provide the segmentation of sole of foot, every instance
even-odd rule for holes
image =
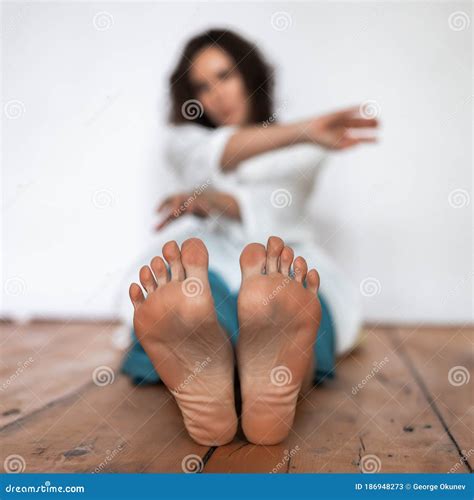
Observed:
[[[294,260],[294,252],[279,237],[270,237],[266,247],[257,243],[247,244],[241,255],[242,284],[238,299],[238,311],[240,330],[237,346],[237,357],[242,399],[242,428],[247,439],[254,444],[272,445],[282,442],[287,436],[293,423],[298,396],[314,364],[314,344],[321,317],[321,309],[317,294],[319,286],[319,276],[316,270],[307,271],[306,260],[300,256]]]
[[[183,416],[185,426],[190,436],[199,444],[210,446],[222,445],[231,441],[236,433],[237,425],[234,396],[234,356],[230,340],[218,322],[208,280],[208,252],[203,242],[195,237],[185,241],[180,249],[175,241],[167,242],[161,251],[169,267],[160,256],[154,257],[149,266],[142,267],[139,274],[142,289],[136,282],[130,286],[130,296],[134,309],[134,328],[139,341],[150,358],[159,376],[174,396]]]

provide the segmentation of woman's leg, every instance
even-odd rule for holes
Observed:
[[[163,254],[171,271],[170,276],[162,257],[155,257],[151,262],[151,266],[144,266],[140,271],[140,281],[146,292],[146,299],[141,287],[135,283],[130,286],[130,295],[134,308],[134,330],[144,350],[151,360],[156,371],[174,396],[183,416],[184,423],[191,437],[197,442],[204,445],[222,445],[232,440],[236,432],[237,422],[234,399],[234,355],[229,337],[220,325],[217,316],[208,278],[208,252],[203,242],[195,237],[185,241],[180,250],[176,242],[169,242],[163,246]]]
[[[241,254],[242,284],[238,300],[238,311],[240,330],[237,346],[237,359],[239,371],[242,401],[242,428],[248,440],[257,444],[277,444],[286,438],[293,424],[297,399],[314,359],[314,344],[321,316],[321,309],[317,296],[319,277],[315,269],[308,272],[305,259],[299,256],[293,261],[294,277],[289,273],[294,257],[292,249],[285,246],[281,238],[271,237],[265,247],[256,243],[248,245]],[[307,287],[302,286],[306,279]]]

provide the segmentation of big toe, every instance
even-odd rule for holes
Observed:
[[[186,278],[193,277],[197,277],[201,279],[207,279],[209,255],[206,247],[203,241],[198,238],[190,238],[183,243],[181,249],[181,260],[186,274]]]
[[[257,243],[249,243],[243,250],[240,257],[240,263],[243,279],[253,275],[259,275],[263,273],[265,269],[266,257],[266,250],[263,244]]]

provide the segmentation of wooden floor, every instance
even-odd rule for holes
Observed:
[[[122,354],[117,345],[116,324],[65,323],[35,323],[27,325],[4,323],[1,327],[1,435],[0,464],[29,472],[271,472],[281,473],[314,472],[469,472],[474,464],[472,375],[473,371],[473,328],[400,328],[366,327],[361,345],[351,355],[339,361],[336,378],[316,388],[299,404],[294,428],[285,442],[276,446],[256,446],[248,443],[240,433],[230,445],[214,448],[197,445],[186,434],[175,402],[163,386],[135,387],[118,371]]]

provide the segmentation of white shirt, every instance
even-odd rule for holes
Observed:
[[[294,145],[261,154],[241,162],[236,169],[227,173],[220,170],[220,160],[228,140],[235,131],[233,127],[211,129],[193,124],[170,127],[166,153],[169,168],[177,175],[182,190],[205,189],[209,187],[232,194],[238,200],[242,220],[237,222],[221,216],[203,220],[192,217],[185,217],[173,223],[163,233],[163,239],[174,238],[180,242],[191,236],[201,237],[207,245],[210,256],[210,267],[219,273],[233,291],[238,291],[240,284],[239,256],[244,246],[248,243],[256,241],[265,244],[270,235],[280,236],[287,244],[293,247],[296,256],[301,255],[308,261],[308,268],[316,267],[321,277],[321,292],[325,298],[333,315],[336,333],[336,350],[339,355],[354,346],[361,324],[361,313],[358,294],[334,262],[317,243],[314,225],[307,206],[315,185],[315,181],[327,155],[324,149],[313,145]]]

